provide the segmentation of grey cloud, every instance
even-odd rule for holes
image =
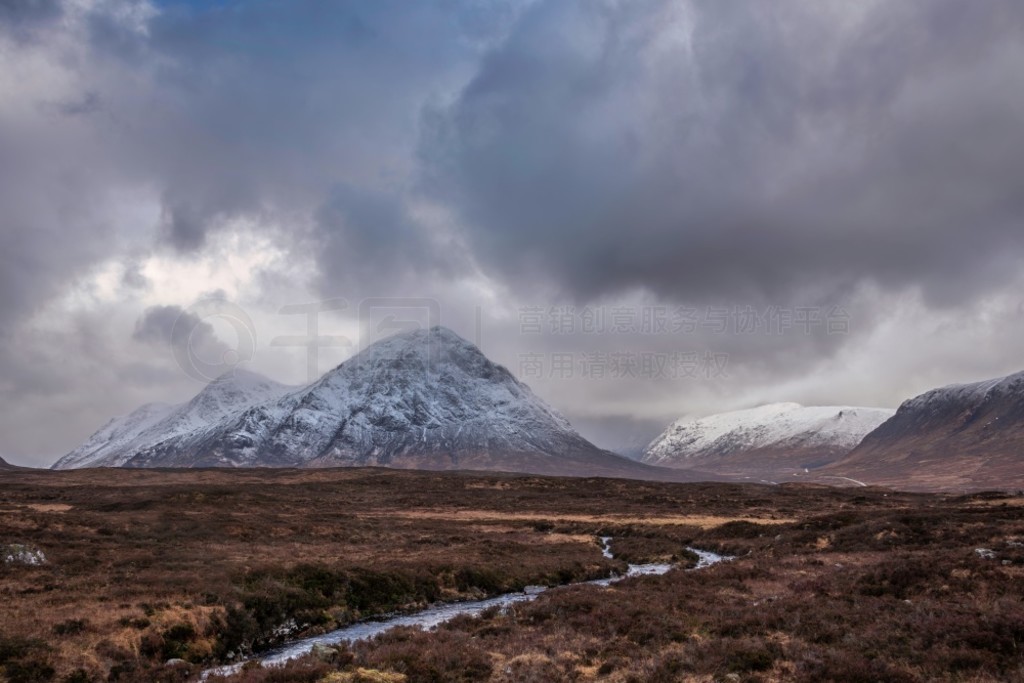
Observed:
[[[257,2],[200,12],[168,11],[151,20],[148,37],[129,36],[138,44],[120,48],[117,42],[96,40],[98,48],[115,50],[118,58],[129,59],[137,50],[164,64],[154,75],[153,105],[170,105],[158,123],[168,126],[163,136],[144,151],[156,158],[171,216],[182,216],[171,234],[188,247],[213,225],[215,215],[309,212],[330,199],[335,186],[356,180],[371,191],[389,175],[402,174],[415,134],[415,111],[428,94],[474,53],[448,21],[450,11],[457,12],[459,3],[398,3],[389,0],[373,3]]]
[[[197,316],[188,314],[179,306],[158,306],[148,308],[136,323],[132,336],[135,341],[169,345],[186,340],[175,340],[173,332],[175,324],[183,315],[189,316],[190,328],[194,328],[202,323]]]
[[[196,393],[202,385],[188,377],[176,363],[170,347],[160,342],[148,343],[133,340],[130,335],[135,316],[126,317],[120,307],[101,307],[97,309],[67,315],[60,321],[50,321],[48,330],[20,329],[0,349],[0,398],[3,408],[0,412],[0,432],[3,436],[5,454],[15,455],[20,462],[36,466],[47,466],[115,415],[126,414],[143,403],[153,401],[179,402]]]
[[[341,294],[361,296],[399,294],[412,282],[436,279],[449,280],[469,269],[456,245],[432,234],[411,215],[401,194],[394,192],[382,192],[342,185],[333,190],[330,200],[319,209],[315,217],[317,261],[319,268],[318,289],[329,296]]]
[[[23,31],[58,18],[62,12],[62,2],[58,0],[0,0],[0,27],[5,26],[16,31]]]
[[[639,459],[647,445],[658,436],[675,417],[667,419],[655,419],[618,415],[612,415],[596,417],[568,415],[575,428],[589,440],[609,450],[634,459]]]
[[[30,6],[27,15],[40,20],[30,41],[17,34],[12,40],[4,29],[17,29],[18,23],[6,24],[0,19],[0,47],[4,52],[5,79],[17,84],[0,105],[0,206],[4,207],[0,222],[0,332],[9,344],[19,331],[18,325],[45,306],[115,248],[116,216],[125,196],[117,194],[132,183],[118,167],[116,146],[102,139],[106,131],[89,128],[97,122],[88,114],[91,107],[99,105],[89,84],[109,74],[80,73],[88,68],[76,48],[69,48],[59,40],[65,21],[42,23],[42,18],[65,13],[65,3],[7,3],[7,13]]]
[[[308,226],[328,231],[311,243],[334,242],[333,225],[316,219],[320,207],[331,205],[333,188],[354,182],[373,194],[407,173],[416,136],[416,110],[438,89],[453,87],[462,72],[515,15],[513,3],[448,2],[294,3],[257,2],[222,5],[157,5],[152,17],[135,1],[100,3],[92,7],[53,2],[6,2],[0,11],[12,23],[66,14],[66,21],[50,22],[27,43],[12,45],[8,65],[18,70],[22,56],[65,70],[54,82],[74,84],[61,93],[29,88],[12,95],[60,116],[6,120],[0,136],[0,195],[5,210],[0,227],[0,321],[5,327],[38,307],[118,246],[112,238],[117,229],[129,231],[133,243],[167,245],[184,256],[201,253],[210,233],[244,217],[248,226],[272,226],[285,244],[306,244]],[[152,223],[115,227],[111,218],[127,192],[160,197],[162,216]],[[352,250],[336,249],[331,268],[364,267],[367,261]],[[466,9],[466,21],[450,21]]]
[[[147,343],[155,346],[168,348],[176,359],[189,359],[195,364],[200,363],[211,366],[222,366],[225,362],[225,356],[233,350],[218,337],[213,326],[194,313],[175,305],[149,307],[137,321],[132,337],[135,341]],[[189,367],[182,367],[183,371],[188,371]]]
[[[86,92],[82,97],[74,100],[70,100],[58,103],[55,108],[61,114],[65,116],[79,116],[88,115],[100,111],[101,107],[100,99],[97,93],[93,92]]]
[[[126,265],[122,274],[121,283],[126,287],[135,290],[147,290],[151,285],[151,281],[142,271],[141,264],[137,262],[129,262]]]
[[[5,207],[0,222],[0,337],[8,337],[16,331],[15,322],[33,314],[43,303],[59,293],[66,284],[84,271],[88,265],[107,254],[100,238],[108,232],[99,215],[106,207],[78,203],[59,196],[60,184],[90,186],[88,179],[77,176],[77,168],[64,168],[64,178],[57,178],[37,159],[16,166],[0,163],[0,206]],[[4,140],[0,139],[0,158],[3,158]]]
[[[190,205],[174,204],[169,205],[165,202],[161,221],[162,235],[164,241],[180,252],[186,253],[197,252],[205,244],[209,225],[213,217],[207,216]]]
[[[608,416],[629,412],[647,432],[649,421],[758,399],[893,401],[930,384],[1013,369],[1020,336],[1000,319],[966,315],[1011,291],[1024,251],[1024,81],[1024,9],[1016,0],[875,2],[686,3],[663,0],[458,0],[327,3],[318,1],[155,4],[114,0],[94,4],[0,0],[0,31],[6,70],[44,64],[60,73],[20,80],[22,89],[0,103],[0,389],[5,452],[23,454],[56,441],[48,409],[85,410],[72,429],[79,437],[113,411],[193,388],[175,364],[174,306],[139,315],[128,302],[85,321],[42,320],[41,331],[25,323],[82,281],[94,264],[146,252],[183,260],[210,255],[215,230],[255,230],[313,272],[288,268],[261,273],[266,289],[296,297],[435,296],[469,330],[474,302],[498,302],[486,351],[513,367],[520,351],[657,351],[706,348],[730,354],[731,381],[707,386],[652,382],[532,383],[558,407],[587,420],[594,434],[629,431]],[[509,328],[507,303],[615,302],[639,290],[663,303],[848,306],[851,335],[524,339]],[[991,359],[948,347],[944,329],[919,340],[912,359],[891,352],[904,332],[890,330],[896,304],[917,291],[936,312],[974,321],[975,333],[951,338],[991,350]],[[876,354],[858,379],[827,368],[859,351]],[[126,301],[147,286],[141,271],[129,263],[120,281]],[[192,325],[201,346],[214,358],[225,349],[205,322]],[[784,395],[801,376],[821,382]],[[92,406],[95,393],[118,397],[111,406]]]
[[[459,208],[469,244],[489,269],[518,284],[538,277],[582,300],[639,287],[673,300],[787,302],[806,292],[834,299],[865,280],[890,288],[921,287],[934,305],[956,305],[1004,280],[1024,253],[1022,179],[1024,175],[1024,73],[1018,67],[1024,28],[1024,8],[1009,0],[966,5],[957,1],[875,4],[864,10],[832,3],[785,2],[754,6],[729,3],[688,3],[689,17],[672,13],[680,4],[651,0],[640,2],[538,2],[504,43],[487,55],[476,75],[451,104],[426,112],[421,152],[426,190]]]

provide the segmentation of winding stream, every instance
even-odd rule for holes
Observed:
[[[461,615],[475,616],[492,607],[503,607],[536,599],[541,593],[562,587],[528,586],[524,591],[500,595],[489,599],[438,604],[412,614],[353,624],[324,634],[309,637],[266,651],[251,659],[206,670],[199,679],[204,681],[211,675],[228,675],[238,672],[247,661],[258,660],[265,666],[279,665],[309,653],[318,645],[327,646],[348,642],[367,640],[396,627],[407,626],[417,627],[428,630]],[[615,575],[607,578],[566,585],[588,585],[607,586],[632,576],[665,574],[676,565],[667,563],[630,564],[625,575]],[[687,549],[698,555],[698,562],[690,571],[702,569],[734,558],[694,548]],[[603,557],[614,559],[610,547],[611,537],[600,537]]]

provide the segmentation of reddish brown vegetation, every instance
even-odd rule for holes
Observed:
[[[237,678],[244,681],[568,681],[785,680],[822,681],[1010,680],[1024,678],[1024,508],[1018,499],[960,498],[818,488],[674,484],[501,475],[343,470],[337,471],[9,472],[0,481],[0,544],[27,544],[46,553],[45,566],[0,565],[4,618],[0,624],[0,669],[9,681],[191,681],[203,666],[273,642],[275,629],[294,620],[298,632],[316,632],[372,614],[515,589],[529,583],[559,584],[602,574],[625,565],[602,558],[595,537],[612,534],[615,553],[634,562],[676,557],[687,563],[686,544],[737,554],[740,559],[711,569],[631,579],[609,588],[582,586],[558,589],[514,610],[455,620],[434,633],[396,630],[372,642],[326,652],[277,670],[248,669]]]

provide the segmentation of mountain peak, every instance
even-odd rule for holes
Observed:
[[[194,397],[188,402],[189,412],[197,412],[200,419],[209,414],[224,414],[244,405],[248,405],[279,396],[292,387],[274,381],[258,373],[241,368],[234,368],[224,373],[208,384]]]
[[[641,466],[600,450],[587,441],[561,416],[503,367],[491,361],[472,343],[444,326],[402,331],[371,344],[305,388],[290,390],[251,371],[236,370],[214,381],[189,402],[158,423],[119,439],[100,438],[104,460],[98,461],[92,448],[86,457],[66,458],[58,466],[120,465],[136,467],[247,466],[319,466],[386,465],[391,467],[493,469],[570,473],[631,470]]]
[[[203,387],[201,391],[184,404],[147,403],[126,416],[112,419],[80,446],[57,461],[53,467],[57,469],[103,466],[121,466],[141,451],[155,447],[164,442],[195,437],[217,421],[242,411],[255,404],[277,399],[291,388],[276,382],[254,372],[235,367]]]
[[[835,474],[869,483],[919,489],[1005,488],[1018,480],[1024,441],[1024,373],[1015,373],[1004,377],[966,384],[956,384],[934,389],[903,402],[896,414],[866,436],[854,451],[827,468]]]
[[[487,358],[475,345],[443,326],[398,333],[376,342],[342,363],[307,389],[293,394],[283,408],[284,424],[263,431],[272,432],[254,451],[264,450],[306,460],[337,464],[389,464],[423,451],[435,458],[458,460],[460,453],[523,452],[554,454],[568,450],[594,449],[560,416],[506,369]],[[245,444],[263,440],[246,425],[239,425]]]
[[[900,406],[900,410],[918,410],[927,405],[936,403],[949,401],[970,403],[984,400],[997,394],[1017,394],[1024,398],[1024,371],[1005,376],[976,382],[953,384],[930,390],[906,401]]]
[[[321,378],[316,384],[328,384],[360,378],[364,380],[372,378],[379,384],[385,383],[388,377],[401,378],[401,385],[408,385],[416,378],[425,378],[435,382],[442,374],[482,378],[493,381],[502,380],[524,388],[506,369],[490,360],[477,346],[446,327],[435,326],[401,332],[377,341],[358,352]]]
[[[276,384],[285,386],[257,372],[237,366],[226,371],[210,382],[207,386],[214,386],[223,387],[227,386],[242,387],[246,387],[267,384]]]
[[[482,353],[475,344],[465,339],[447,327],[438,325],[428,328],[419,328],[402,331],[378,340],[361,350],[354,358],[363,354],[380,355],[385,352],[407,349],[413,349],[428,350],[433,343],[451,348],[462,348],[471,352]]]

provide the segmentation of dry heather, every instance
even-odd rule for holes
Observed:
[[[321,632],[368,616],[415,609],[431,602],[491,595],[538,583],[556,585],[604,575],[631,562],[672,559],[687,564],[687,544],[734,554],[739,559],[710,569],[626,580],[611,587],[564,587],[514,610],[458,619],[431,633],[400,629],[358,646],[323,651],[280,669],[249,668],[234,678],[245,682],[426,681],[827,681],[1024,680],[1024,510],[1018,498],[994,496],[957,497],[818,487],[651,483],[603,479],[565,479],[485,473],[420,473],[365,469],[309,471],[161,471],[5,472],[0,475],[0,545],[42,551],[45,563],[0,563],[0,670],[9,682],[189,681],[203,668],[302,634]],[[616,561],[602,558],[596,536],[612,535]]]

